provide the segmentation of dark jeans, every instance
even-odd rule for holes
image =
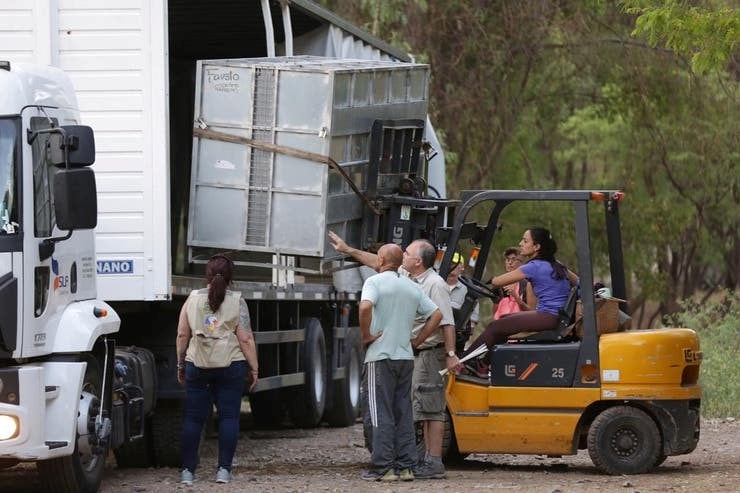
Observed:
[[[198,451],[202,431],[206,418],[212,413],[212,404],[216,404],[219,421],[219,451],[218,466],[230,470],[238,439],[240,408],[247,366],[245,361],[234,361],[229,367],[206,369],[201,369],[190,362],[186,362],[186,398],[184,410],[182,441],[182,467],[194,472],[199,462]]]

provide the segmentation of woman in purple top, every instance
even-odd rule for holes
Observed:
[[[528,262],[514,270],[493,278],[491,283],[494,288],[510,285],[525,279],[531,283],[537,302],[535,310],[508,314],[490,323],[482,333],[461,356],[463,357],[485,343],[488,348],[506,341],[509,336],[522,331],[535,332],[550,330],[557,327],[559,310],[565,305],[572,285],[578,281],[578,277],[554,258],[558,248],[548,229],[536,227],[526,230],[519,244],[520,254],[531,258]]]

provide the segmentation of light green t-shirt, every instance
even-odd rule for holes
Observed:
[[[420,286],[409,279],[393,271],[385,271],[366,280],[363,286],[361,300],[370,301],[373,305],[370,333],[376,334],[382,331],[383,335],[369,346],[366,351],[365,362],[377,361],[385,359],[398,360],[413,360],[414,356],[410,340],[414,321],[417,316],[427,318],[438,308],[423,291]]]

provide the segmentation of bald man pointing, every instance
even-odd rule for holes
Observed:
[[[365,356],[365,374],[368,400],[365,412],[372,428],[371,468],[362,474],[363,479],[374,481],[414,480],[413,470],[418,461],[415,439],[411,391],[414,357],[411,341],[412,327],[417,316],[426,318],[425,329],[431,330],[437,327],[442,317],[440,310],[422,290],[420,286],[397,272],[403,260],[403,253],[397,244],[384,244],[378,252],[376,262],[378,274],[367,279],[363,286],[359,311],[359,320],[363,343],[367,345]]]

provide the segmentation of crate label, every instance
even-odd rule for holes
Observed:
[[[236,167],[233,163],[227,160],[224,160],[220,159],[215,162],[214,167],[218,169],[234,170]]]
[[[212,68],[210,67],[205,69],[208,86],[209,84],[212,89],[218,92],[234,93],[240,91],[240,86],[239,82],[240,76],[237,72],[219,67]]]

